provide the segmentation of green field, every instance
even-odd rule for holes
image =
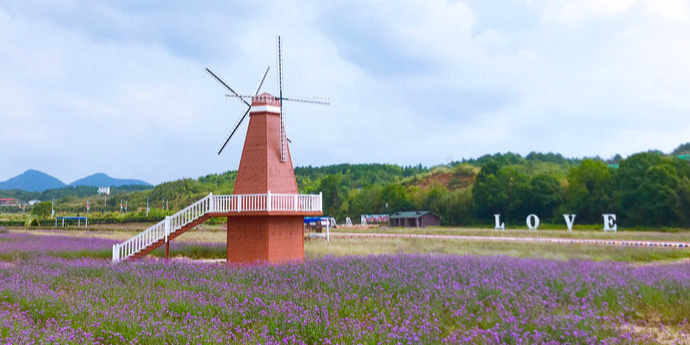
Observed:
[[[549,230],[534,232],[523,230],[514,230],[500,231],[481,229],[442,228],[424,229],[384,229],[380,228],[372,229],[346,228],[335,230],[330,243],[320,240],[305,241],[305,256],[310,257],[360,255],[378,254],[427,253],[465,255],[506,255],[525,258],[546,258],[562,260],[576,259],[602,261],[647,262],[681,260],[690,258],[690,248],[626,247],[598,245],[506,242],[473,240],[469,241],[459,240],[415,238],[364,238],[360,239],[338,238],[335,234],[344,232],[363,233],[441,234],[448,235],[478,236],[543,237],[617,239],[672,241],[690,241],[690,232],[671,233],[661,232],[622,231],[615,233],[604,233],[600,231],[577,231]],[[192,230],[179,237],[175,242],[188,245],[178,251],[172,250],[172,256],[187,256],[212,259],[225,257],[225,248],[205,249],[204,244],[224,244],[226,240],[225,228],[215,225],[202,225],[201,229]],[[123,241],[139,233],[136,226],[130,224],[124,227],[107,230],[55,230],[51,229],[35,230],[16,229],[12,232],[39,235],[60,235],[87,238],[98,238]],[[153,254],[162,257],[162,248]],[[105,257],[107,253],[100,253],[98,257]]]
[[[536,231],[530,231],[527,229],[508,229],[504,231],[491,229],[448,227],[410,228],[398,228],[376,227],[372,228],[356,227],[339,227],[331,231],[337,233],[376,233],[409,234],[446,235],[471,236],[504,237],[538,237],[561,238],[594,239],[642,240],[659,241],[671,241],[690,242],[690,230],[682,229],[676,229],[664,231],[646,230],[630,230],[620,229],[616,232],[604,232],[603,230],[581,229],[576,228],[571,232],[566,229],[550,228],[540,229]]]

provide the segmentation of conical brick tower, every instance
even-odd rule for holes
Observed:
[[[129,258],[136,259],[147,255],[160,246],[165,245],[166,259],[169,255],[169,242],[213,217],[227,217],[227,264],[238,263],[304,261],[304,216],[322,216],[322,194],[299,194],[283,125],[281,104],[287,101],[329,105],[329,100],[322,98],[283,98],[281,38],[277,37],[279,97],[265,93],[258,95],[268,73],[268,67],[250,104],[246,101],[250,96],[241,96],[207,67],[206,71],[230,93],[226,95],[240,100],[249,108],[236,124],[218,152],[220,154],[249,113],[250,120],[233,195],[209,195],[184,208],[120,244],[113,245],[113,263]]]
[[[281,162],[280,133],[280,113],[281,109],[279,100],[266,92],[253,98],[250,113],[250,120],[239,167],[237,180],[234,189],[234,194],[264,194],[268,192],[274,193],[297,194],[298,189],[288,148],[286,162]]]
[[[281,162],[280,129],[280,101],[270,94],[265,93],[253,98],[250,113],[250,120],[233,195],[243,195],[247,198],[254,194],[273,194],[272,203],[280,203],[281,198],[293,203],[290,198],[294,198],[296,205],[298,190],[289,151],[286,144],[285,148],[287,157],[286,162]],[[270,211],[270,206],[268,211],[256,212],[243,212],[228,218],[227,237],[227,263],[248,263],[260,261],[269,262],[304,261],[304,232],[303,228],[304,216],[322,215],[320,212],[278,211]],[[280,208],[273,205],[275,209]]]

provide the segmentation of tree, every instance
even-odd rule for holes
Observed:
[[[560,154],[555,154],[550,152],[545,154],[543,153],[531,152],[524,158],[528,161],[533,161],[553,163],[555,164],[564,165],[568,164],[567,160]]]
[[[663,154],[655,152],[644,152],[635,154],[620,162],[618,171],[614,182],[616,189],[624,194],[631,192],[637,189],[643,181],[646,171],[651,167],[662,163]]]
[[[679,145],[676,149],[673,150],[671,154],[674,155],[690,154],[690,142]]]
[[[684,199],[681,182],[685,177],[687,167],[685,162],[675,157],[668,157],[656,152],[646,152],[633,155],[621,162],[619,171],[616,177],[617,194],[621,211],[629,225],[660,226],[680,226],[686,218],[683,203]]]
[[[446,196],[448,193],[448,189],[437,180],[433,180],[429,185],[422,189],[416,189],[411,195],[411,201],[416,210],[428,210],[440,215],[442,215],[445,211],[444,203],[446,202]]]
[[[442,218],[442,224],[455,225],[469,225],[476,222],[472,193],[470,188],[466,188],[450,191],[444,195],[443,203],[441,204],[442,208],[439,214]]]
[[[524,214],[528,212],[525,201],[529,190],[529,177],[523,173],[514,165],[503,166],[495,161],[490,161],[483,166],[478,175],[474,186],[472,192],[478,218],[481,219],[493,218],[492,214],[504,214],[507,222],[513,216]]]
[[[379,204],[383,206],[381,209],[390,214],[397,212],[410,210],[412,206],[411,204],[409,195],[406,188],[400,184],[394,183],[396,184],[389,184],[382,189]]]
[[[690,227],[690,178],[686,176],[680,179],[678,186],[677,193],[680,199],[680,207],[679,212],[680,217],[679,221],[681,226],[685,228]]]
[[[31,214],[40,218],[46,218],[50,216],[52,212],[52,202],[47,201],[43,201],[33,207],[31,211]]]
[[[363,214],[377,214],[381,212],[380,207],[378,203],[381,197],[382,187],[378,185],[369,186],[359,189],[354,189],[349,192],[346,200],[342,206],[342,211],[353,220],[358,218]]]
[[[561,210],[564,213],[569,213],[577,214],[578,220],[591,223],[597,222],[601,221],[601,213],[614,212],[614,206],[611,201],[611,192],[612,176],[611,171],[604,162],[591,159],[584,159],[581,164],[570,169],[568,173],[568,185],[565,191],[565,201]]]
[[[472,188],[472,195],[477,216],[480,219],[490,218],[494,214],[503,212],[508,200],[508,194],[506,188],[500,182],[497,176],[499,170],[501,166],[496,160],[490,160],[482,167],[478,175]]]
[[[306,194],[308,194],[319,193],[320,181],[313,181],[311,178],[307,177],[302,178],[304,179],[300,179],[299,184],[298,182],[300,192]]]
[[[505,221],[507,222],[514,217],[525,217],[530,213],[531,213],[528,207],[529,203],[530,180],[528,175],[520,171],[519,167],[513,165],[509,166],[503,166],[497,173],[498,182],[503,185],[506,192],[507,200],[504,206]]]
[[[546,174],[542,174],[533,178],[530,182],[529,203],[531,211],[532,212],[546,219],[553,218],[555,210],[558,208],[562,200],[561,186],[559,181],[554,177]]]
[[[334,217],[340,208],[343,199],[340,190],[340,185],[342,178],[341,173],[336,175],[329,175],[320,180],[320,189],[323,194],[324,209],[326,210],[326,214]]]
[[[634,198],[632,206],[628,213],[628,217],[634,219],[635,224],[644,225],[678,225],[681,216],[678,212],[680,211],[680,198],[676,192],[678,187],[679,181],[675,171],[671,165],[665,164],[661,164],[650,167],[646,172],[643,181],[634,194]]]

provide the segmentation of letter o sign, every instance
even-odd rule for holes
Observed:
[[[527,217],[526,222],[526,223],[530,231],[535,231],[537,230],[540,223],[539,217],[534,214],[531,214]]]

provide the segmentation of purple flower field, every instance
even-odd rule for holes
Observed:
[[[687,332],[690,312],[690,263],[637,267],[623,263],[434,255],[388,255],[380,256],[308,259],[304,264],[264,265],[234,267],[174,261],[145,260],[114,265],[103,259],[67,259],[48,256],[38,256],[16,262],[0,262],[0,342],[8,344],[50,343],[73,344],[186,344],[246,343],[277,344],[440,344],[444,343],[509,344],[622,344],[655,343],[643,333],[668,326]]]
[[[47,255],[68,258],[77,258],[88,257],[106,259],[112,257],[112,245],[122,241],[93,237],[78,237],[59,235],[35,235],[24,233],[9,233],[0,233],[0,260],[11,260],[19,258],[25,259],[38,256]],[[186,243],[175,241],[170,244],[172,254],[186,256],[192,258],[225,258],[225,244],[213,243]],[[162,248],[155,253],[158,257],[163,255]]]
[[[42,253],[63,252],[84,251],[111,250],[113,245],[119,241],[98,238],[85,238],[55,235],[34,235],[22,233],[13,233],[0,233],[0,254],[25,253]]]

